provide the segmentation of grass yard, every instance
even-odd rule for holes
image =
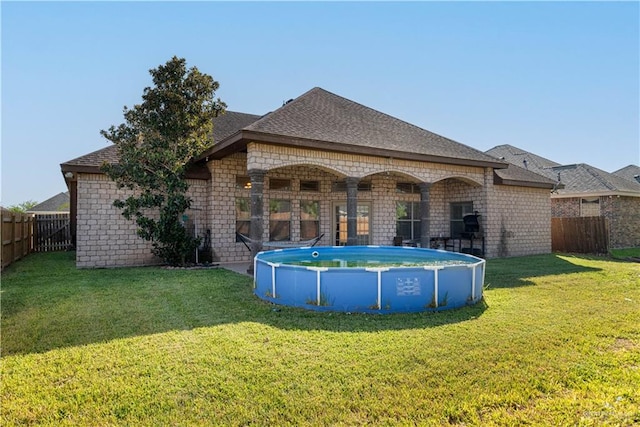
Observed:
[[[548,255],[488,261],[484,302],[476,306],[447,312],[393,315],[359,315],[318,313],[270,305],[251,295],[251,279],[225,270],[170,270],[158,268],[75,270],[72,253],[34,254],[6,269],[2,276],[0,425],[26,425],[275,425],[624,425],[640,424],[640,264],[607,258]]]

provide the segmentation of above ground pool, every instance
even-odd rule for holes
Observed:
[[[315,247],[273,250],[258,253],[254,260],[254,293],[262,299],[277,304],[322,311],[362,312],[367,313],[394,313],[444,310],[474,304],[482,299],[485,265],[485,260],[471,255],[445,251],[410,247],[380,246],[341,246],[337,247]]]

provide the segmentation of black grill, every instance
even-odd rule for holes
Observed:
[[[463,216],[464,230],[461,234],[461,237],[466,239],[473,238],[478,238],[477,234],[479,233],[480,229],[479,221],[478,219],[480,215],[477,211],[474,213]]]
[[[474,213],[463,216],[464,231],[460,233],[460,238],[469,240],[469,247],[460,247],[460,252],[466,253],[481,257],[484,256],[484,239],[480,234],[480,228],[479,219],[480,215],[476,210]],[[474,247],[474,240],[476,240],[475,244],[481,247]]]

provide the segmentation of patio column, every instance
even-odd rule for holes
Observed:
[[[420,195],[420,217],[421,231],[420,242],[422,248],[430,248],[430,212],[429,214],[430,206],[430,188],[432,184],[425,182],[419,183]]]
[[[351,177],[347,177],[346,180],[347,206],[347,246],[352,246],[357,245],[357,198],[359,178]]]
[[[252,263],[254,258],[262,249],[262,243],[264,227],[263,224],[263,201],[264,179],[267,171],[258,169],[253,169],[248,171],[251,184],[250,195],[250,206],[251,218],[250,227],[251,251]],[[253,263],[249,269],[253,270]]]

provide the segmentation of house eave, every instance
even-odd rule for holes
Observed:
[[[208,159],[220,159],[234,153],[244,151],[249,142],[263,143],[324,151],[354,154],[354,152],[365,155],[406,160],[465,166],[482,167],[488,167],[496,169],[500,169],[508,167],[507,163],[499,161],[489,161],[448,157],[415,153],[411,153],[394,150],[331,142],[251,131],[242,130],[216,144],[199,156],[197,160]]]
[[[640,192],[616,191],[605,191],[595,192],[581,192],[561,193],[553,194],[551,195],[552,199],[574,198],[597,197],[616,197],[620,196],[627,197],[640,197]]]
[[[88,174],[104,174],[100,166],[90,165],[79,165],[61,164],[61,172],[66,181],[75,180],[77,176],[68,177],[65,175],[69,172],[75,174],[81,173]],[[206,165],[196,162],[186,171],[186,179],[210,180],[211,176]]]
[[[494,184],[497,185],[513,186],[534,188],[538,188],[551,190],[555,187],[553,184],[531,181],[523,181],[517,180],[503,179],[495,175],[494,176]]]

